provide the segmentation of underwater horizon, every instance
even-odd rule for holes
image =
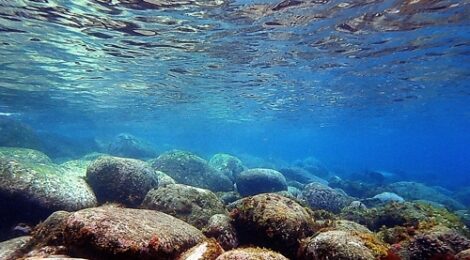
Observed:
[[[357,222],[377,233],[381,229],[351,213],[362,210],[344,205],[333,210],[312,202],[311,190],[322,188],[310,186],[313,181],[344,195],[364,206],[387,211],[387,205],[369,204],[374,195],[392,193],[407,203],[426,203],[454,214],[466,225],[470,220],[470,2],[438,0],[311,0],[185,0],[177,1],[155,0],[24,0],[20,1],[0,1],[0,177],[0,210],[19,208],[0,218],[0,241],[26,233],[56,210],[77,211],[108,203],[120,203],[130,210],[137,208],[158,209],[145,204],[154,187],[163,188],[161,175],[146,188],[126,186],[146,190],[144,195],[127,194],[123,201],[101,191],[104,179],[93,179],[89,172],[100,171],[99,162],[113,166],[118,159],[127,168],[162,172],[176,183],[212,190],[224,203],[224,209],[230,217],[244,210],[219,192],[235,192],[239,199],[270,191],[284,191],[313,210],[326,210],[338,218]],[[138,256],[121,252],[90,254],[69,246],[64,255],[94,259],[153,259],[147,251]],[[292,259],[324,259],[316,253],[294,253],[260,237],[261,243],[249,241],[245,244],[267,247]],[[374,251],[375,259],[468,259],[448,257],[447,253],[417,255],[400,253],[380,254]],[[30,194],[38,180],[13,173],[15,169],[43,173],[49,184]],[[62,188],[73,191],[65,204],[43,205],[50,192],[60,193]],[[212,186],[200,180],[211,181],[212,171],[225,178]],[[239,174],[248,172],[253,183],[241,185]],[[381,238],[388,252],[399,242]],[[183,218],[188,223],[203,231],[208,226]],[[281,188],[268,184],[278,177],[284,180]],[[66,180],[50,178],[49,171],[59,172]],[[299,240],[318,232],[317,226],[309,234],[295,235]],[[197,181],[187,180],[195,172],[202,172]],[[168,260],[177,256],[174,252],[160,257]],[[264,192],[243,191],[257,186]],[[250,173],[259,168],[276,171]],[[246,230],[239,231],[242,246]],[[81,188],[91,191],[87,196],[81,193]],[[452,257],[463,250],[453,249]],[[80,178],[79,185],[69,178]],[[139,211],[125,216],[140,216]]]

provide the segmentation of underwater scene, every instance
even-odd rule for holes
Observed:
[[[285,259],[314,260],[470,260],[470,0],[26,0],[0,0],[0,260],[77,259],[281,260]]]

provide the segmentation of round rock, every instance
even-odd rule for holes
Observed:
[[[298,247],[298,241],[313,234],[314,232],[314,221],[309,211],[293,200],[274,193],[267,193],[245,198],[234,203],[234,207],[230,214],[242,244],[253,244],[270,248],[285,254],[290,257],[295,255]]]
[[[218,153],[220,154],[215,154],[209,161],[209,165],[220,171],[232,180],[235,180],[236,176],[240,173],[246,169],[246,167],[242,164],[241,160],[234,156],[228,154]]]
[[[206,239],[204,235],[196,228],[178,219],[164,213],[151,210],[123,208],[109,205],[103,207],[84,209],[71,214],[67,219],[64,234],[66,245],[71,251],[75,252],[74,256],[95,259],[174,259],[183,252]]]
[[[207,224],[211,216],[218,214],[223,214],[227,213],[223,204],[214,193],[208,190],[181,184],[170,184],[163,187],[149,191],[142,204],[144,208],[156,210],[169,214],[197,227],[202,228]]]
[[[137,206],[141,203],[148,191],[157,185],[158,181],[154,171],[145,162],[134,159],[131,159],[107,156],[103,156],[91,163],[87,169],[87,180],[90,184],[100,202],[118,202],[130,206]]]
[[[243,196],[249,196],[258,194],[263,193],[275,192],[280,191],[287,190],[287,183],[285,178],[280,172],[270,169],[258,168],[243,171],[237,176],[236,180],[236,184],[238,192]]]
[[[174,150],[162,154],[152,162],[152,167],[167,174],[171,177],[178,183],[212,190],[213,191],[228,191],[233,190],[233,185],[229,178],[212,167],[203,159],[191,153],[183,151]]]
[[[311,183],[306,185],[302,191],[302,199],[306,201],[310,206],[311,208],[316,210],[321,209],[329,211],[336,213],[340,213],[341,209],[348,205],[352,202],[351,198],[343,193],[322,184],[318,183]]]

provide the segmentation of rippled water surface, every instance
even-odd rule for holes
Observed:
[[[32,1],[0,1],[0,113],[52,128],[83,121],[87,124],[103,124],[112,129],[115,123],[132,122],[133,126],[159,127],[178,132],[210,121],[212,125],[192,139],[197,144],[231,140],[230,145],[242,138],[249,144],[264,146],[264,150],[279,151],[293,147],[306,151],[322,152],[334,162],[378,160],[380,156],[388,157],[394,167],[401,160],[413,162],[420,157],[423,167],[435,168],[436,157],[442,169],[454,168],[461,173],[466,172],[469,139],[465,133],[470,129],[470,1],[406,0],[360,0],[338,1],[318,0],[308,1],[292,0],[276,1],[220,0],[192,1],[124,0]],[[336,127],[315,140],[310,127]],[[235,129],[215,127],[213,121],[219,125],[234,124],[242,135],[222,135]],[[287,132],[285,139],[269,146],[278,134]],[[274,124],[281,130],[271,131],[266,125]],[[297,132],[281,129],[293,125]],[[207,142],[207,135],[215,137]]]

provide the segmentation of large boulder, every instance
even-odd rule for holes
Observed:
[[[314,232],[314,221],[309,211],[293,200],[274,193],[265,193],[242,199],[234,203],[231,215],[233,222],[238,233],[242,244],[254,244],[260,246],[268,247],[285,254],[290,257],[294,256],[298,246],[298,241],[313,234]]]
[[[303,168],[299,167],[288,167],[286,168],[282,168],[279,170],[286,178],[287,179],[291,181],[295,181],[303,184],[307,184],[313,182],[317,182],[321,183],[325,185],[328,185],[328,181],[314,175],[308,171]]]
[[[50,164],[52,163],[51,159],[45,154],[39,151],[31,149],[26,148],[8,147],[0,147],[0,158],[2,158],[8,160],[14,160],[21,163],[31,163]]]
[[[209,165],[213,167],[221,172],[232,180],[235,180],[236,176],[240,173],[246,169],[241,160],[234,156],[228,154],[218,153],[220,154],[215,154],[209,161]]]
[[[208,222],[211,217],[216,214],[225,214],[227,213],[223,203],[218,198],[214,193],[208,190],[181,184],[170,184],[163,187],[149,191],[142,204],[142,207],[159,211],[169,214],[199,228],[203,228]]]
[[[100,207],[81,210],[71,214],[67,219],[64,234],[67,247],[73,252],[75,256],[96,259],[174,259],[183,252],[206,239],[204,235],[196,228],[178,219],[164,213],[151,210],[123,208],[110,205]]]
[[[94,161],[87,169],[87,180],[95,192],[99,202],[118,202],[130,206],[138,206],[143,200],[148,191],[158,185],[158,180],[153,169],[144,162],[139,160],[107,156],[103,156]]]
[[[0,159],[0,211],[9,213],[1,215],[2,225],[8,225],[5,223],[19,222],[34,223],[49,216],[53,212],[59,210],[75,211],[84,208],[96,206],[97,202],[94,193],[84,179],[75,176],[66,174],[62,169],[55,165],[37,164],[22,164],[12,160],[8,160]]]
[[[109,144],[107,152],[113,156],[135,158],[140,159],[147,158],[151,158],[156,156],[156,152],[150,145],[134,136],[130,134],[122,133],[117,135],[113,141]]]
[[[342,208],[348,205],[352,202],[352,199],[348,196],[341,192],[319,183],[311,183],[306,185],[302,191],[302,199],[306,201],[312,209],[318,210],[319,209],[330,211],[334,213],[340,212]]]
[[[229,178],[212,167],[208,165],[207,161],[191,153],[177,150],[173,150],[162,154],[153,161],[152,167],[167,174],[179,183],[207,189],[214,191],[228,191],[233,190],[233,185]]]
[[[250,247],[241,248],[228,251],[219,256],[216,260],[256,260],[260,259],[265,260],[287,260],[289,259],[279,253],[266,249],[262,248]]]
[[[4,116],[0,116],[0,146],[11,147],[20,147],[36,149],[41,149],[41,142],[39,138],[33,129],[29,126],[25,124],[15,120],[9,118]]]
[[[256,195],[256,194],[273,192],[287,190],[287,183],[285,177],[279,172],[275,170],[270,169],[258,168],[243,171],[238,175],[236,179],[236,183],[237,189],[241,196],[245,196]]]

